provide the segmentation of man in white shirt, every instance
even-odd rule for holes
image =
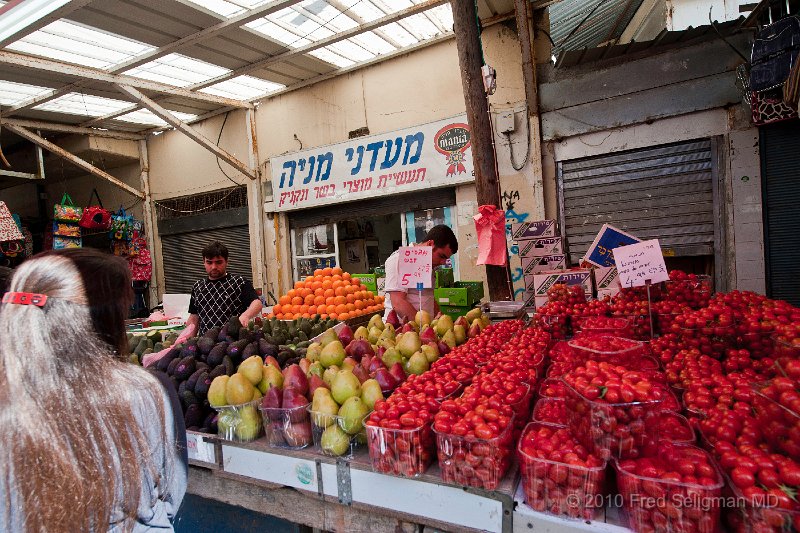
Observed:
[[[385,309],[385,317],[393,309],[402,320],[413,320],[418,310],[424,310],[434,316],[440,312],[434,298],[433,289],[426,289],[418,290],[412,287],[403,286],[398,274],[399,253],[395,251],[387,260],[385,264],[386,279],[385,284],[386,299],[384,303]],[[454,254],[458,251],[458,242],[452,230],[447,225],[438,225],[430,229],[423,242],[417,244],[414,246],[432,246],[432,270],[442,265]]]

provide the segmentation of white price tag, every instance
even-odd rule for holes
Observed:
[[[401,288],[406,289],[421,289],[433,287],[432,246],[413,246],[409,247],[399,247],[398,275]]]
[[[622,287],[644,286],[647,282],[656,283],[669,280],[669,276],[658,240],[654,239],[616,248],[612,250]]]
[[[187,439],[187,444],[188,458],[194,460],[211,463],[215,463],[214,451],[214,447],[212,443],[205,442],[202,435],[197,433],[187,432],[186,441]]]

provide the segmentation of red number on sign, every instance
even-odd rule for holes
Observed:
[[[407,273],[403,275],[401,285],[403,286],[407,286],[409,285],[409,281],[408,278],[409,278],[411,274]]]

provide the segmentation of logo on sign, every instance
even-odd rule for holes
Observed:
[[[470,146],[471,133],[468,125],[461,123],[447,125],[438,131],[434,137],[434,143],[436,150],[446,156],[446,164],[448,165],[447,176],[465,173],[466,169],[464,165],[465,153]]]
[[[314,479],[314,473],[308,464],[300,463],[295,466],[295,472],[299,481],[305,485],[309,485]]]

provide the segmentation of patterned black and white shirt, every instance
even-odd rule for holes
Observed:
[[[189,310],[189,314],[197,314],[199,318],[199,328],[198,335],[202,335],[207,331],[215,327],[224,325],[232,316],[240,316],[258,296],[250,281],[241,276],[227,274],[222,278],[213,281],[207,278],[197,281],[192,288]]]

